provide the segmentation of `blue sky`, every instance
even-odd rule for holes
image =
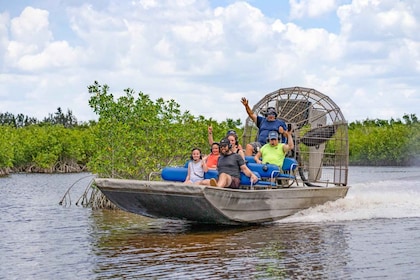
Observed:
[[[36,0],[0,1],[0,112],[21,113],[42,119],[60,107],[64,110],[70,109],[80,122],[97,118],[88,105],[89,95],[86,88],[96,80],[102,84],[108,84],[116,97],[127,87],[150,95],[153,100],[159,97],[176,100],[184,111],[220,120],[228,118],[245,120],[247,115],[240,101],[241,96],[249,98],[252,105],[268,93],[280,88],[298,86],[313,88],[331,97],[349,122],[367,119],[397,119],[406,114],[415,114],[420,118],[420,24],[420,5],[414,0],[399,1],[391,0],[323,0],[253,0],[245,1],[223,0],[214,1],[198,0],[131,0],[76,0],[70,1]]]

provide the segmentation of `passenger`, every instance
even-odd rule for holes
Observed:
[[[210,179],[210,185],[213,186],[238,189],[240,185],[240,181],[241,171],[247,176],[249,177],[254,184],[258,181],[258,177],[247,167],[243,158],[237,153],[233,153],[231,149],[232,147],[230,142],[226,137],[220,141],[220,147],[221,155],[219,159],[217,167],[218,169],[218,180],[214,179],[215,178]]]
[[[237,153],[242,156],[243,159],[245,159],[245,154],[243,150],[243,147],[239,144],[238,137],[238,136],[235,130],[229,130],[226,134],[226,136],[224,137],[228,138],[232,146],[232,151],[233,153]],[[212,143],[213,143],[213,131],[212,126],[209,126],[208,129],[208,138],[209,144]]]
[[[266,144],[266,140],[269,132],[274,130],[278,132],[281,136],[287,129],[286,123],[284,121],[277,119],[277,110],[273,107],[268,107],[265,113],[265,118],[254,113],[249,106],[248,101],[245,97],[242,97],[241,101],[245,108],[248,115],[253,121],[259,129],[258,134],[258,142],[252,142],[247,144],[245,150],[245,156],[250,156],[255,155],[262,146]]]
[[[233,130],[229,130],[227,133],[226,137],[230,142],[232,147],[231,149],[233,153],[237,153],[238,154],[244,159],[245,159],[245,154],[242,147],[239,143],[238,141],[238,137],[235,131]]]
[[[203,159],[207,166],[209,170],[216,170],[217,168],[217,164],[220,153],[219,143],[215,142],[211,144],[211,153],[203,158]]]
[[[191,183],[196,184],[200,184],[203,182],[204,178],[204,173],[208,171],[208,167],[207,166],[202,159],[201,149],[197,148],[193,148],[191,151],[190,161],[188,164],[188,169],[187,176],[184,182],[184,183],[191,184]]]
[[[294,148],[293,138],[292,140],[291,132],[285,130],[283,134],[287,139],[287,144],[279,143],[279,139],[282,137],[275,131],[270,131],[267,139],[268,143],[263,146],[257,153],[254,157],[256,163],[268,163],[278,165],[281,170],[286,153],[291,150]]]

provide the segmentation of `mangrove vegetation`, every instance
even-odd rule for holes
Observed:
[[[152,100],[149,95],[129,89],[125,90],[122,96],[115,98],[108,86],[95,82],[87,88],[90,94],[89,104],[98,119],[80,124],[69,109],[65,114],[59,107],[55,114],[50,114],[41,121],[22,114],[15,116],[7,112],[0,112],[0,176],[14,172],[77,172],[88,171],[105,177],[147,179],[150,172],[157,171],[168,165],[183,165],[188,158],[192,147],[200,147],[204,153],[208,153],[207,127],[212,124],[215,140],[220,140],[228,129],[235,129],[240,136],[243,126],[241,120],[227,119],[221,122],[202,116],[194,116],[188,111],[181,111],[180,105],[173,100],[156,99]],[[352,122],[348,125],[349,135],[350,165],[372,165],[406,166],[420,164],[420,124],[416,116],[411,114],[395,120],[368,120]]]

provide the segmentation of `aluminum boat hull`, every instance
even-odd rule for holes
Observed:
[[[95,184],[108,199],[123,210],[148,217],[156,218],[179,219],[197,223],[231,225],[267,223],[282,219],[302,210],[346,197],[349,186],[317,187],[295,187],[280,189],[267,189],[253,190],[220,188],[208,186],[193,185],[176,182],[160,181],[145,181],[121,179],[95,178]]]

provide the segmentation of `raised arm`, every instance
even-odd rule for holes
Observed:
[[[294,143],[292,138],[292,134],[291,131],[284,131],[283,134],[283,136],[287,137],[287,144],[283,145],[283,151],[286,153],[291,150],[294,149]]]
[[[208,141],[210,146],[214,143],[213,134],[213,130],[211,125],[209,126],[208,127]]]
[[[241,98],[241,102],[245,107],[246,111],[248,115],[254,122],[255,124],[257,121],[257,116],[251,109],[249,105],[248,100],[244,97]]]

